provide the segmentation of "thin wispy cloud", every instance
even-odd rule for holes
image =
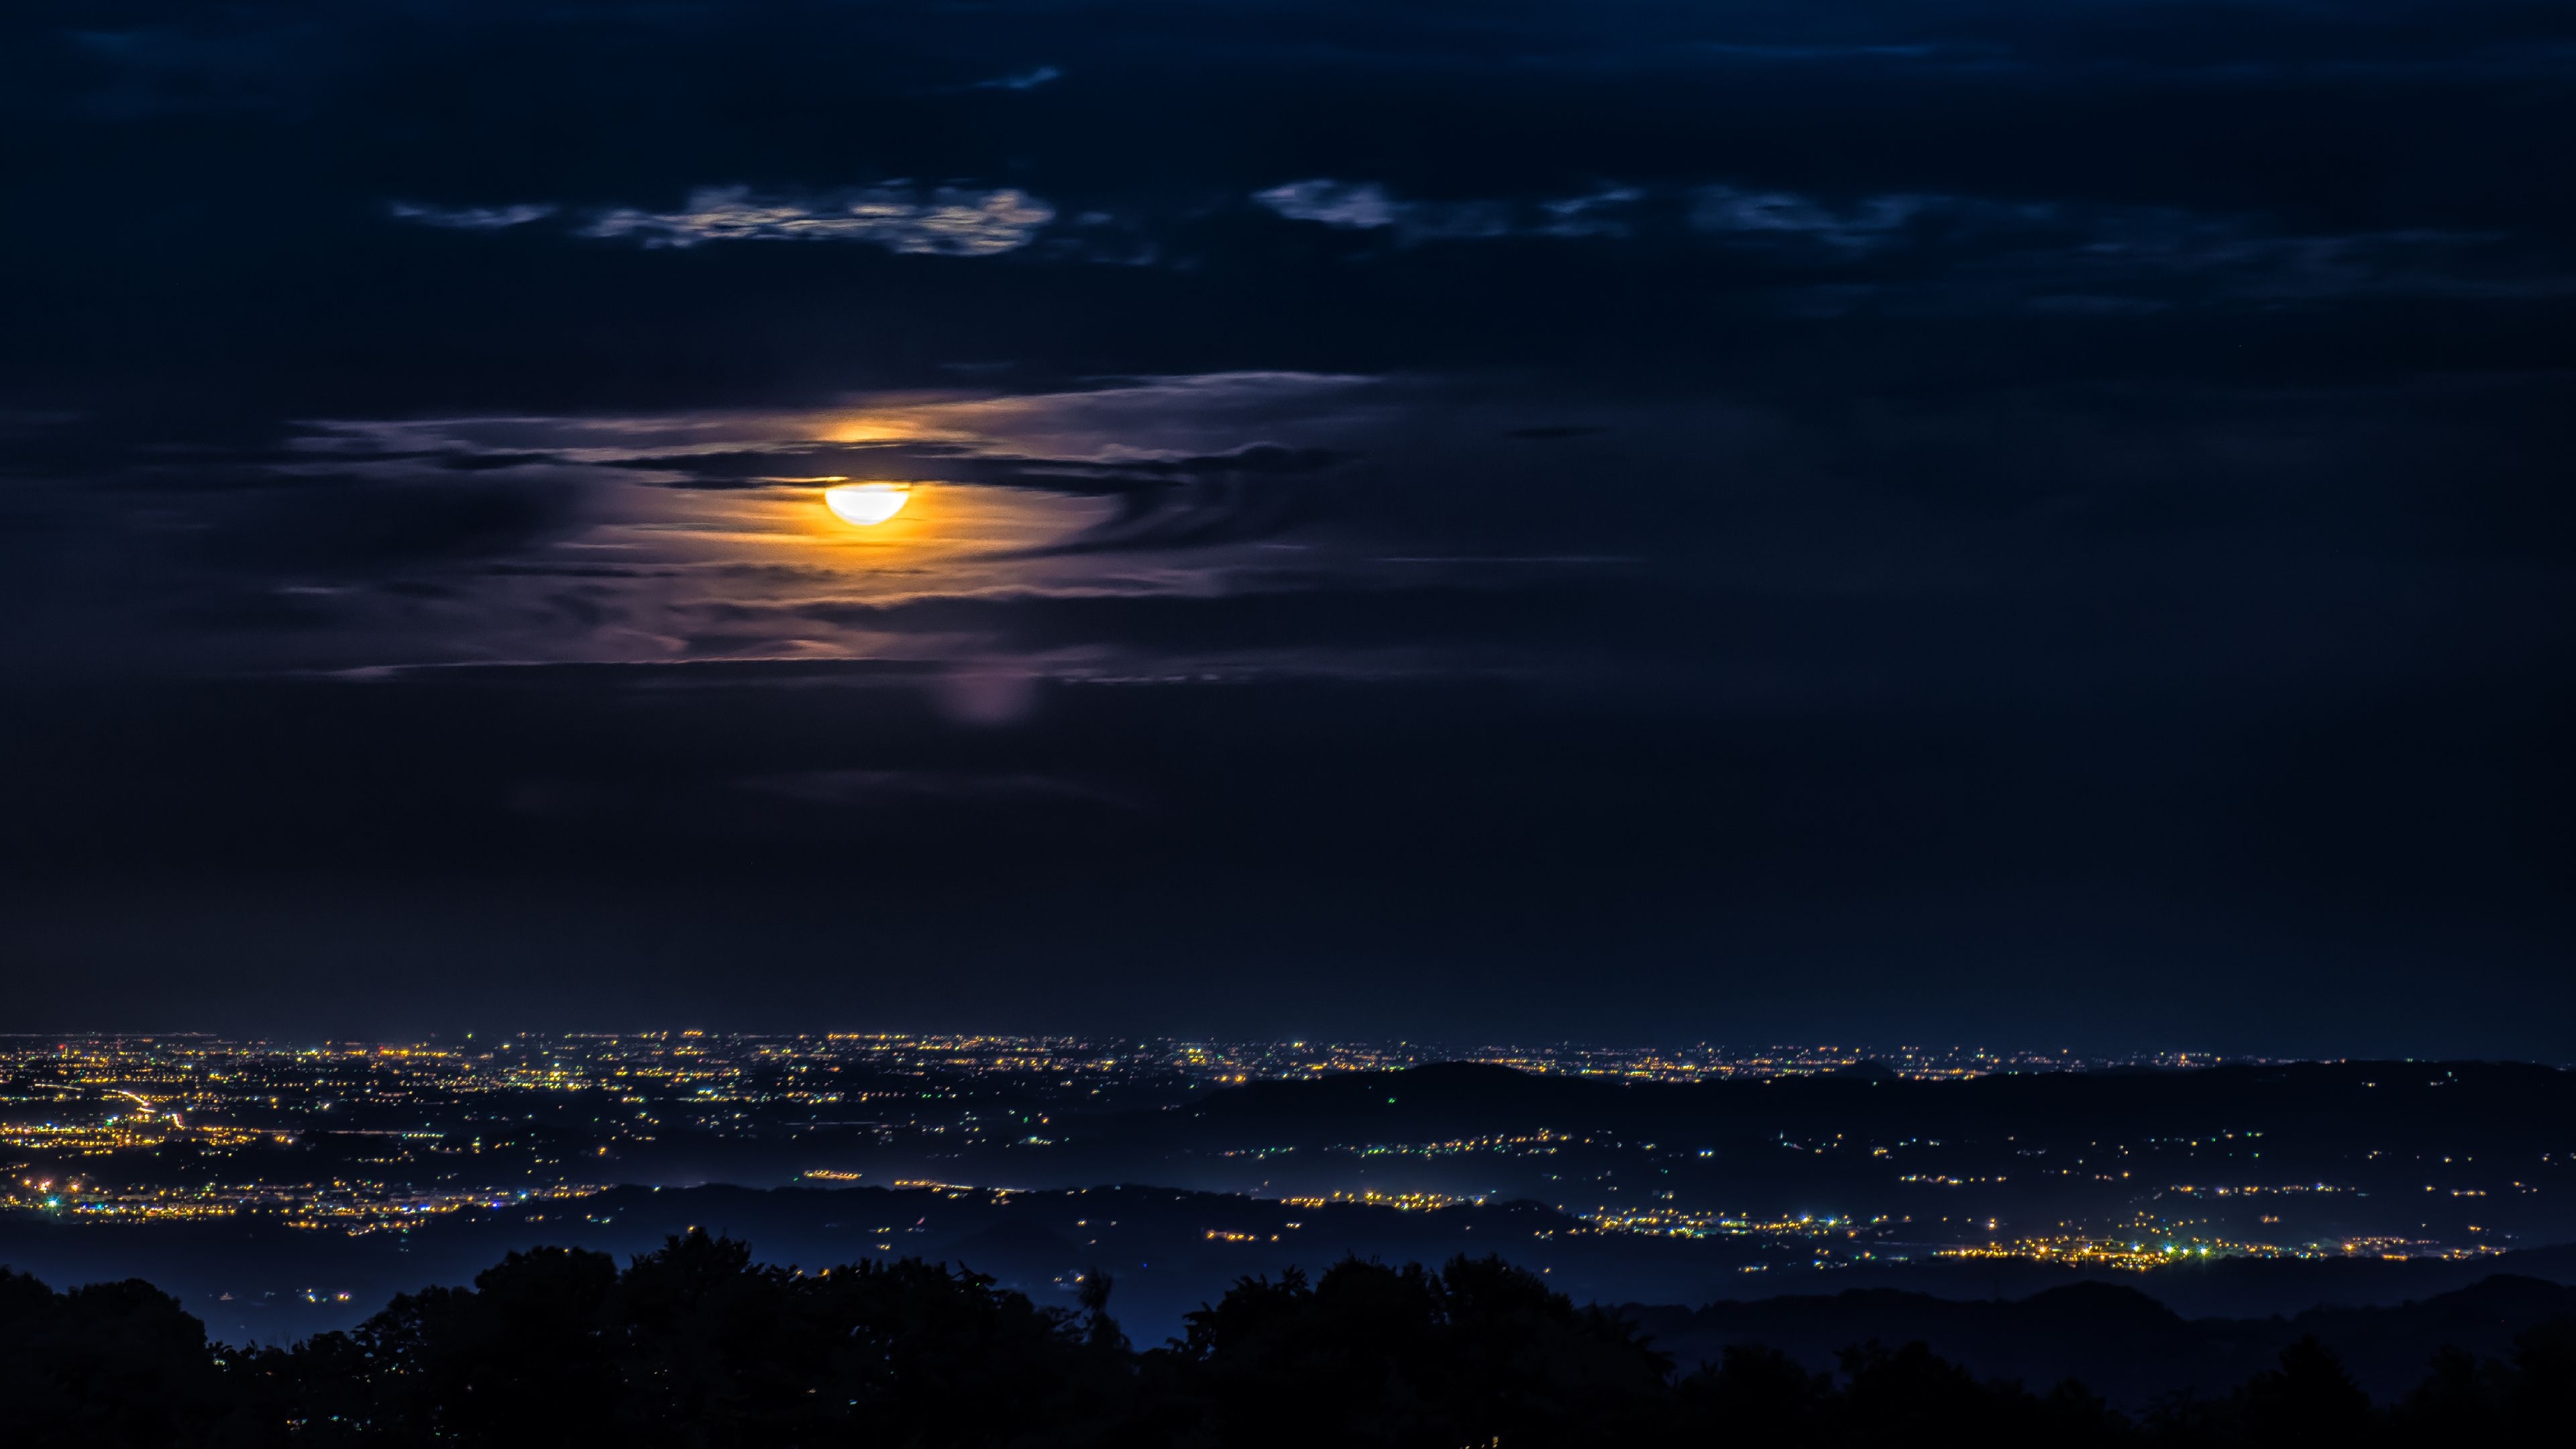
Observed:
[[[1644,203],[1661,200],[1668,214],[1678,205],[1689,229],[1702,234],[1805,239],[1862,250],[1890,237],[1922,211],[1945,204],[1948,198],[1901,195],[1874,196],[1840,209],[1808,196],[1786,191],[1755,191],[1724,184],[1656,191],[1616,183],[1576,196],[1526,201],[1497,199],[1423,200],[1400,198],[1382,183],[1315,178],[1278,185],[1253,193],[1253,201],[1285,218],[1356,231],[1389,230],[1407,241],[1504,238],[1513,236],[1626,237],[1637,233]]]
[[[1286,218],[1346,228],[1367,229],[1395,226],[1400,218],[1400,209],[1381,186],[1374,183],[1346,184],[1326,177],[1286,183],[1254,193],[1254,200]]]
[[[1346,183],[1330,178],[1315,178],[1277,185],[1254,193],[1252,200],[1289,220],[1316,222],[1339,229],[1360,230],[1392,229],[1405,241],[1490,239],[1512,235],[1519,226],[1511,203],[1485,200],[1435,201],[1397,199],[1378,183]]]
[[[1539,207],[1547,219],[1536,229],[1548,235],[1576,237],[1629,235],[1630,227],[1618,214],[1625,208],[1643,199],[1645,193],[1633,187],[1614,186],[1597,193],[1545,202]]]
[[[1025,73],[1002,76],[973,83],[973,89],[1024,91],[1034,89],[1061,78],[1064,73],[1054,65],[1041,65]]]
[[[1908,195],[1886,195],[1868,198],[1840,211],[1813,198],[1789,192],[1744,190],[1727,184],[1698,188],[1690,212],[1691,227],[1707,234],[1795,234],[1838,246],[1864,248],[1883,240],[1942,199]]]
[[[401,201],[388,202],[387,210],[395,218],[433,227],[469,230],[500,230],[538,221],[554,214],[559,209],[551,204],[520,204],[498,207],[443,208]]]
[[[1015,189],[973,190],[943,186],[925,194],[894,184],[824,197],[762,195],[739,185],[696,189],[681,210],[659,213],[626,208],[605,212],[579,230],[584,237],[636,239],[648,247],[689,248],[709,242],[755,240],[866,242],[902,253],[970,256],[998,254],[1026,245],[1056,214],[1046,203]]]

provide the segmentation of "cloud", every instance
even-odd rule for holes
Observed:
[[[646,455],[601,460],[606,467],[658,475],[657,486],[700,492],[812,487],[820,477],[894,472],[958,484],[1117,499],[1116,512],[1071,537],[1010,552],[1020,558],[1200,547],[1269,537],[1320,516],[1342,485],[1355,456],[1337,450],[1262,442],[1214,454],[1057,457],[980,453],[953,443],[933,441],[904,444],[792,443],[719,452]]]
[[[1690,213],[1690,225],[1705,234],[1792,234],[1814,238],[1838,247],[1865,248],[1883,242],[1939,199],[1908,195],[1885,195],[1864,199],[1854,207],[1838,212],[1811,198],[1788,192],[1753,192],[1722,184],[1698,188]]]
[[[827,197],[761,196],[747,186],[706,187],[692,192],[682,211],[653,214],[630,208],[604,212],[579,232],[597,238],[638,238],[647,247],[686,248],[713,241],[756,240],[861,241],[903,253],[969,256],[1000,254],[1026,245],[1056,214],[1046,203],[1010,187],[981,192],[942,186],[926,196],[896,183]]]
[[[500,230],[539,220],[554,214],[559,208],[551,204],[521,204],[497,207],[442,208],[400,201],[388,202],[387,210],[393,217],[435,227],[469,230]]]
[[[1363,230],[1395,228],[1406,241],[1497,238],[1510,235],[1517,229],[1514,209],[1506,202],[1478,200],[1450,201],[1401,201],[1393,198],[1378,183],[1343,183],[1327,177],[1281,184],[1255,193],[1253,199],[1287,219],[1319,222],[1335,228]]]
[[[1631,225],[1620,213],[1649,198],[1646,189],[1618,184],[1577,196],[1537,201],[1526,209],[1504,200],[1422,201],[1397,199],[1379,182],[1351,183],[1322,178],[1282,184],[1252,194],[1255,201],[1284,217],[1352,230],[1398,229],[1411,238],[1488,238],[1528,234],[1577,237],[1631,234]],[[1801,234],[1843,245],[1864,245],[1905,225],[1911,217],[1943,199],[1896,194],[1869,198],[1842,212],[1809,197],[1787,191],[1753,191],[1716,183],[1687,191],[1689,227],[1704,233]]]
[[[1627,223],[1608,213],[1642,200],[1646,194],[1637,188],[1614,186],[1594,194],[1543,202],[1539,208],[1548,219],[1536,229],[1547,235],[1571,237],[1600,236],[1626,236],[1630,231]]]
[[[1023,553],[1031,557],[1198,547],[1267,538],[1320,516],[1331,497],[1324,477],[1351,461],[1344,455],[1321,448],[1292,448],[1264,442],[1223,454],[1179,458],[1126,460],[1113,464],[1031,462],[1017,479],[1042,487],[1068,482],[1084,488],[1115,492],[1120,498],[1119,512],[1075,537]]]
[[[1619,184],[1572,196],[1524,202],[1496,199],[1430,201],[1401,199],[1379,183],[1316,178],[1278,185],[1253,193],[1253,200],[1283,217],[1348,230],[1395,230],[1407,241],[1502,238],[1511,236],[1626,237],[1636,232],[1640,205],[1660,196],[1688,201],[1688,227],[1701,233],[1800,235],[1847,247],[1866,247],[1896,231],[1934,199],[1902,195],[1877,196],[1839,213],[1807,196],[1783,191],[1752,192],[1727,185],[1710,185],[1679,193]]]
[[[1295,662],[1300,669],[1369,671],[1398,656],[1425,674],[1498,665],[1528,669],[1640,647],[1618,627],[1646,608],[1691,608],[1687,600],[1613,580],[1568,574],[1496,584],[1378,584],[1359,577],[1266,581],[1235,577],[1226,592],[1106,590],[1055,592],[1025,589],[888,598],[811,598],[747,604],[712,603],[706,615],[720,624],[753,626],[773,635],[799,622],[935,645],[949,658],[1074,654],[1184,672],[1216,665]]]
[[[1400,211],[1381,186],[1373,183],[1345,184],[1327,178],[1281,184],[1255,193],[1254,199],[1288,219],[1320,222],[1335,227],[1370,229],[1396,225]]]
[[[189,535],[195,557],[252,575],[297,578],[371,578],[409,567],[473,562],[514,554],[577,527],[579,492],[563,479],[515,482],[492,479],[423,482],[352,475],[245,499],[201,519],[201,530]]]
[[[973,89],[997,89],[1017,91],[1031,90],[1061,78],[1064,72],[1054,65],[1041,65],[1025,73],[1002,76],[973,83]]]

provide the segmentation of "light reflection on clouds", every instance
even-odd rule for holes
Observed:
[[[1374,410],[1372,377],[1297,373],[1241,373],[1117,380],[1093,389],[1037,394],[926,392],[874,395],[812,410],[741,410],[613,417],[508,417],[318,422],[295,445],[314,462],[281,467],[400,476],[575,480],[585,504],[580,527],[475,575],[422,624],[492,657],[562,660],[817,657],[971,660],[989,653],[976,638],[819,624],[803,605],[886,606],[930,597],[1215,594],[1252,560],[1253,546],[1240,538],[1157,536],[1148,558],[1106,530],[1143,507],[1121,488],[1158,488],[1151,468],[1341,438]],[[909,484],[914,501],[881,525],[859,530],[832,517],[822,491],[842,481]],[[837,446],[828,474],[801,466],[802,451]],[[719,459],[741,471],[704,482],[692,468]],[[997,461],[1013,469],[1002,486],[978,470]],[[1073,552],[1067,541],[1102,537],[1108,543]]]

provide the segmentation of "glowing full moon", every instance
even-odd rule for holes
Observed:
[[[889,520],[907,505],[911,490],[908,484],[878,483],[850,483],[824,489],[823,498],[830,511],[847,523],[860,526],[873,526]]]

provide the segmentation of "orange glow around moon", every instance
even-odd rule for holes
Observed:
[[[823,500],[832,513],[847,523],[859,526],[873,526],[887,521],[903,510],[909,500],[911,490],[908,484],[878,483],[849,483],[824,489]]]

